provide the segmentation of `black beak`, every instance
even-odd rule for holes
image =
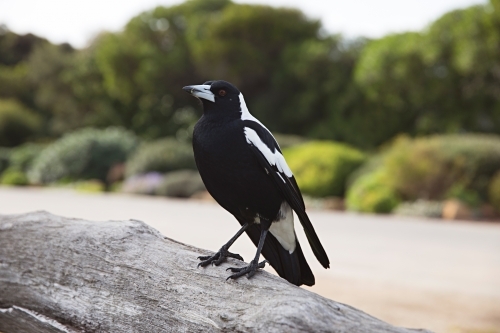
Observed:
[[[192,93],[193,89],[195,89],[191,86],[186,86],[181,89],[185,91],[188,93]]]

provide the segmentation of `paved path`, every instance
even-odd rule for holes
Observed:
[[[349,304],[396,325],[410,327],[424,327],[440,332],[453,332],[495,333],[500,332],[500,224],[461,222],[450,223],[437,220],[383,216],[364,215],[310,210],[309,214],[331,260],[331,270],[324,270],[317,262],[306,243],[305,236],[298,225],[297,232],[306,256],[317,278],[317,283],[311,290],[329,298]],[[239,225],[229,214],[212,202],[114,194],[88,194],[56,189],[24,189],[0,187],[0,214],[10,214],[41,210],[45,210],[58,215],[96,220],[120,220],[133,218],[146,222],[167,236],[186,243],[215,251],[237,231]],[[232,248],[233,252],[239,253],[247,260],[254,256],[255,248],[247,237],[242,237]]]

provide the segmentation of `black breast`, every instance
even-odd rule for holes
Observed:
[[[204,115],[196,124],[193,135],[193,148],[198,169],[208,191],[221,206],[237,217],[251,220],[257,213],[261,216],[271,220],[275,220],[282,202],[283,197],[271,179],[255,157],[247,142],[244,134],[243,123],[240,119],[221,119]]]

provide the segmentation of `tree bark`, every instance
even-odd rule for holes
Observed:
[[[224,270],[230,266],[243,266],[243,262],[232,259],[219,267],[197,268],[197,256],[211,253],[165,237],[144,223],[136,220],[97,222],[60,217],[43,211],[20,215],[0,215],[0,332],[8,333],[21,332],[229,332],[395,332],[429,332],[394,327],[347,305],[341,304],[295,286],[280,278],[266,272],[260,272],[250,279],[244,277],[234,281],[225,281],[229,273]]]

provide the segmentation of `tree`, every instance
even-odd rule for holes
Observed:
[[[122,34],[104,34],[96,43],[96,61],[104,79],[104,86],[108,94],[118,102],[121,118],[124,125],[147,138],[152,138],[175,134],[193,124],[196,119],[192,110],[185,107],[193,103],[180,88],[185,85],[203,81],[202,77],[197,74],[187,39],[188,29],[194,29],[198,21],[220,11],[229,1],[189,1],[184,4],[167,8],[159,7],[152,11],[143,13],[131,20]]]
[[[500,133],[500,42],[500,21],[497,8],[492,4],[481,6],[474,6],[467,9],[453,11],[444,15],[422,33],[407,33],[388,36],[371,42],[363,51],[356,68],[355,79],[374,112],[365,114],[380,131],[379,143],[386,140],[398,133],[421,134],[468,131]]]
[[[28,139],[32,138],[41,129],[41,120],[38,115],[15,100],[0,100],[0,147],[3,146],[12,147],[23,143]]]
[[[352,81],[353,72],[359,53],[364,41],[359,40],[348,43],[339,36],[333,36],[323,39],[315,39],[307,40],[299,44],[287,47],[280,61],[280,65],[274,72],[272,78],[272,88],[257,98],[257,111],[264,110],[261,114],[261,118],[272,127],[283,133],[293,133],[316,138],[353,142],[353,135],[344,129],[350,124],[343,119],[352,107],[360,104],[360,100],[356,98],[357,90]]]
[[[27,60],[34,48],[40,45],[48,44],[47,40],[32,34],[20,35],[14,33],[8,30],[6,26],[0,24],[0,64],[10,66],[12,66]]]
[[[249,109],[273,131],[316,138],[342,141],[364,148],[376,147],[401,133],[413,135],[460,132],[500,132],[500,0],[491,0],[489,4],[453,11],[444,15],[422,31],[390,35],[376,40],[347,40],[338,35],[328,35],[322,30],[320,22],[307,18],[300,10],[236,4],[228,0],[191,0],[175,6],[154,8],[131,19],[121,33],[101,33],[86,49],[75,50],[68,45],[53,45],[41,38],[31,35],[19,36],[0,27],[0,98],[15,100],[42,116],[45,132],[39,135],[54,137],[83,126],[104,127],[112,125],[126,127],[145,139],[174,136],[180,139],[189,139],[193,125],[199,116],[197,103],[181,90],[182,86],[214,79],[225,79],[237,85],[244,94]]]
[[[184,85],[203,82],[210,79],[224,79],[232,82],[245,92],[245,96],[255,114],[271,120],[271,127],[278,123],[276,110],[266,103],[259,103],[257,96],[264,96],[263,100],[272,93],[280,94],[279,87],[273,84],[274,75],[283,69],[282,61],[287,49],[295,47],[309,40],[319,41],[318,35],[320,26],[318,22],[306,18],[300,11],[261,6],[238,5],[225,0],[211,1],[198,0],[167,8],[159,7],[150,12],[146,12],[132,19],[121,34],[106,34],[97,41],[96,52],[97,63],[104,77],[104,85],[109,95],[120,103],[121,117],[125,126],[148,138],[190,132],[189,128],[198,119],[194,112],[197,106],[180,88]]]
[[[218,16],[214,16],[202,26],[198,27],[198,38],[190,38],[191,45],[198,70],[204,76],[216,79],[223,78],[233,83],[241,89],[250,100],[256,95],[267,91],[271,85],[272,75],[282,67],[283,56],[287,49],[298,45],[307,40],[317,40],[320,26],[320,22],[306,18],[302,12],[293,9],[275,8],[268,6],[244,5],[231,4],[226,6]]]

